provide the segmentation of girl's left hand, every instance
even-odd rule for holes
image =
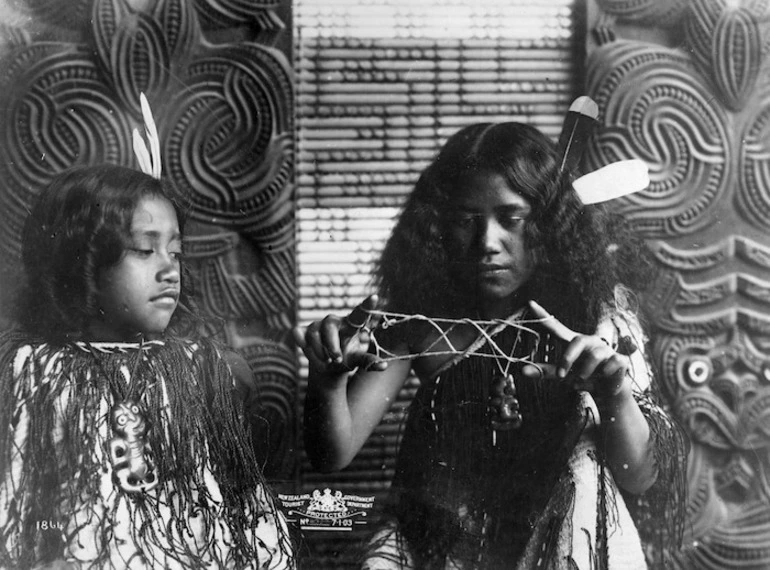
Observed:
[[[568,343],[559,363],[555,365],[543,363],[536,365],[528,364],[523,367],[522,373],[533,378],[567,379],[572,382],[576,390],[585,390],[602,399],[617,397],[631,391],[631,383],[628,375],[629,359],[613,350],[605,340],[596,335],[584,335],[571,330],[534,301],[530,301],[530,306],[536,318],[541,319],[544,327],[556,337]]]

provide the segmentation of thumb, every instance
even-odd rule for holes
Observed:
[[[307,344],[305,337],[305,330],[302,326],[297,326],[292,329],[292,334],[295,342],[297,346],[301,349],[306,348]]]
[[[363,370],[368,370],[381,371],[387,368],[388,364],[375,354],[360,352],[360,353],[352,353],[345,364],[351,368],[355,368],[357,367]]]

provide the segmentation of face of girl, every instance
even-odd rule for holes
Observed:
[[[459,196],[453,200],[453,208],[448,221],[449,255],[455,259],[455,275],[464,282],[465,288],[474,291],[477,296],[482,318],[504,318],[514,309],[517,302],[516,294],[530,278],[534,269],[533,260],[525,244],[524,233],[525,219],[531,211],[528,201],[510,188],[503,177],[494,172],[481,171],[461,179]]]
[[[116,265],[102,270],[97,280],[99,306],[103,314],[93,322],[90,330],[92,341],[126,341],[135,340],[140,336],[151,338],[161,335],[167,327],[178,303],[181,283],[180,262],[182,247],[181,236],[176,215],[172,204],[162,197],[146,196],[139,201],[132,217],[130,246]]]

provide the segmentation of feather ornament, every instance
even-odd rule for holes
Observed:
[[[572,185],[584,205],[601,203],[646,189],[650,183],[648,166],[644,161],[637,159],[630,159],[612,163],[573,181]]]
[[[140,169],[145,173],[157,179],[161,178],[162,168],[159,135],[148,101],[144,93],[140,93],[140,103],[145,130],[145,134],[149,143],[149,148],[136,127],[133,131],[133,147]]]
[[[570,106],[563,124],[557,147],[557,152],[561,157],[559,173],[572,172],[578,167],[587,143],[596,125],[599,111],[597,104],[589,96],[580,96]]]

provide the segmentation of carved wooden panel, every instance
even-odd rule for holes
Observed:
[[[223,319],[225,340],[242,352],[257,372],[272,419],[280,426],[273,430],[277,470],[284,476],[293,469],[287,449],[292,447],[296,416],[296,356],[288,343],[295,312],[293,89],[289,62],[284,52],[259,42],[267,37],[273,40],[287,27],[280,17],[278,2],[244,2],[233,0],[25,0],[18,8],[31,17],[13,19],[19,26],[3,25],[3,62],[0,68],[0,254],[3,260],[3,294],[6,304],[13,294],[8,285],[17,282],[20,232],[30,201],[55,173],[75,165],[107,162],[136,167],[130,140],[131,129],[141,123],[138,94],[146,92],[160,130],[164,174],[191,203],[186,250],[197,279],[197,298],[207,316]]]
[[[767,1],[671,0],[622,1],[597,0],[592,25],[596,43],[588,59],[588,90],[601,107],[603,127],[589,154],[593,168],[620,158],[640,157],[650,165],[652,183],[647,191],[624,199],[619,207],[654,248],[658,269],[654,289],[645,301],[654,325],[653,354],[676,414],[688,430],[692,443],[689,471],[688,523],[683,550],[673,555],[670,567],[691,570],[770,567],[770,300],[770,78],[767,53],[770,42],[770,9]]]

